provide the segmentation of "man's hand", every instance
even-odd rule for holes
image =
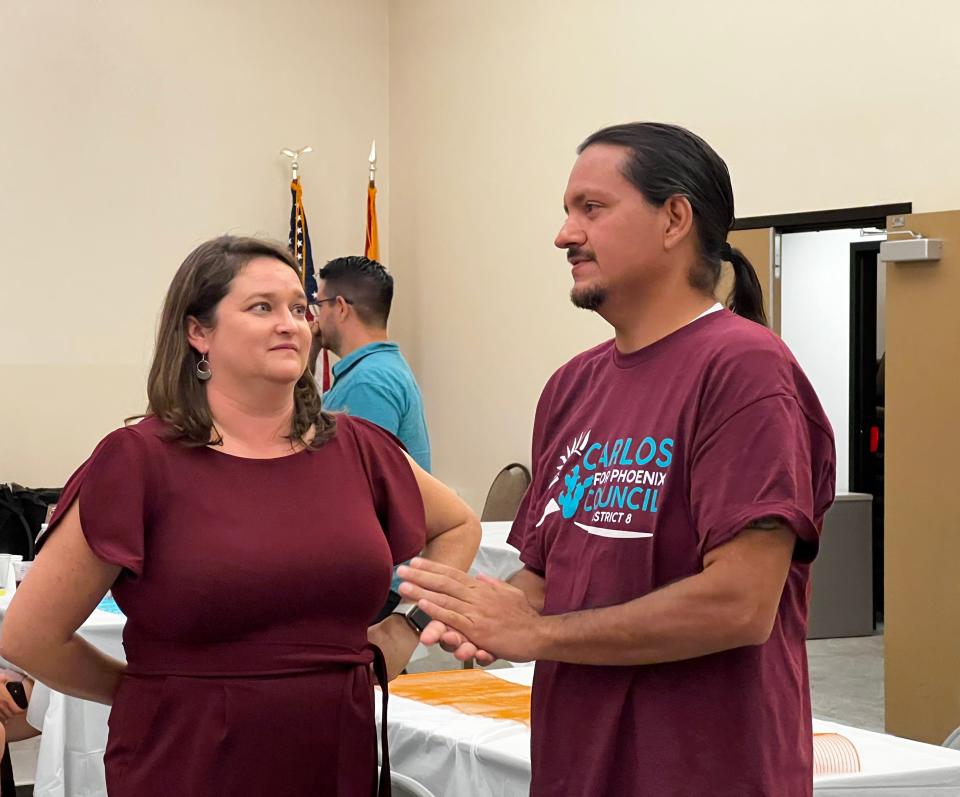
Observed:
[[[442,649],[450,653],[460,661],[466,662],[472,659],[482,666],[488,666],[498,658],[484,650],[480,649],[457,631],[447,626],[439,620],[433,620],[423,631],[420,637],[421,643],[428,646],[439,644]]]
[[[433,618],[447,627],[447,632],[425,630],[421,640],[426,644],[438,641],[448,649],[456,645],[457,659],[465,660],[464,645],[477,649],[479,663],[485,663],[478,655],[483,653],[512,661],[529,661],[537,658],[537,643],[542,617],[531,605],[522,591],[497,579],[482,575],[475,578],[455,569],[419,557],[398,569],[398,575],[404,580],[399,589],[401,596],[414,601]]]

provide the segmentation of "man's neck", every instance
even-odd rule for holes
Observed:
[[[343,359],[356,350],[372,343],[385,342],[389,340],[387,330],[369,329],[365,328],[357,331],[351,334],[342,334],[339,351],[335,352],[339,358]]]
[[[640,301],[635,300],[616,303],[608,299],[599,312],[615,329],[615,340],[618,351],[626,354],[639,350],[667,336],[688,324],[715,304],[715,298],[690,289],[645,295]]]

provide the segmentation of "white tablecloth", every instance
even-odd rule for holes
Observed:
[[[527,797],[530,782],[529,729],[521,723],[467,715],[453,709],[434,706],[391,695],[389,703],[389,739],[391,768],[421,783],[439,797],[466,795],[473,797]],[[960,752],[814,719],[814,732],[837,732],[847,737],[856,747],[860,757],[862,771],[858,774],[819,776],[814,779],[814,794],[820,797],[903,797],[960,795]],[[532,682],[533,665],[522,665],[512,668],[487,671],[492,675],[527,685]]]
[[[530,776],[528,728],[517,723],[475,717],[397,697],[390,698],[389,733],[392,765],[400,772],[424,783],[438,796],[467,797],[526,795]],[[34,797],[105,797],[103,763],[109,707],[64,696],[37,683],[27,719],[42,731]],[[960,795],[960,752],[816,720],[816,730],[837,730],[856,744],[864,770],[858,775],[817,778],[814,792],[820,797],[866,797],[882,793],[883,797],[912,797],[925,794]],[[483,524],[483,542],[473,569],[505,579],[520,567],[518,553],[506,544],[508,523]],[[124,659],[121,639],[124,617],[97,611],[81,626],[80,634],[113,657]],[[531,666],[489,671],[503,678],[529,684],[532,678]],[[0,618],[8,603],[0,597]]]
[[[481,545],[473,564],[470,569],[470,573],[475,574],[479,572],[505,580],[523,567],[518,551],[507,543],[507,539],[512,523],[508,522],[483,522],[482,527],[482,534]]]

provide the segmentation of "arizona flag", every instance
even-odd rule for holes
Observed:
[[[318,288],[315,275],[310,237],[302,199],[302,189],[300,178],[296,177],[291,182],[292,203],[290,221],[290,229],[288,245],[296,259],[302,284],[307,297],[308,305],[313,304],[317,296]],[[330,386],[330,373],[328,352],[323,348],[322,373],[322,388],[325,392]]]
[[[369,169],[367,203],[365,256],[370,259],[379,262],[379,242],[376,209],[376,190],[375,179],[377,158],[375,140],[372,144],[369,159]]]
[[[366,235],[365,256],[372,260],[379,261],[379,247],[378,230],[376,210],[376,196],[377,190],[373,181],[368,184],[367,208]]]

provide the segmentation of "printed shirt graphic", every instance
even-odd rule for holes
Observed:
[[[805,648],[809,563],[816,554],[822,519],[834,496],[834,446],[829,424],[808,381],[780,339],[766,329],[723,310],[701,318],[642,350],[623,356],[610,341],[584,353],[562,367],[547,384],[538,406],[533,439],[534,478],[509,536],[526,566],[546,577],[545,613],[554,614],[626,603],[702,570],[704,553],[731,540],[751,519],[780,516],[797,534],[795,557],[769,642],[675,663],[629,667],[600,667],[538,662],[533,694],[533,795],[808,795],[812,788],[812,742]]]
[[[617,437],[614,441],[591,442],[591,429],[576,438],[561,457],[551,487],[562,479],[563,489],[556,499],[549,499],[538,526],[542,525],[550,513],[560,511],[565,520],[573,519],[574,525],[588,533],[600,536],[625,539],[651,537],[653,533],[629,530],[634,513],[657,513],[659,489],[665,484],[666,471],[672,462],[673,439],[669,438],[658,440],[647,435],[637,442],[631,437]],[[590,525],[574,518],[584,514],[589,522],[608,524],[602,526]]]

